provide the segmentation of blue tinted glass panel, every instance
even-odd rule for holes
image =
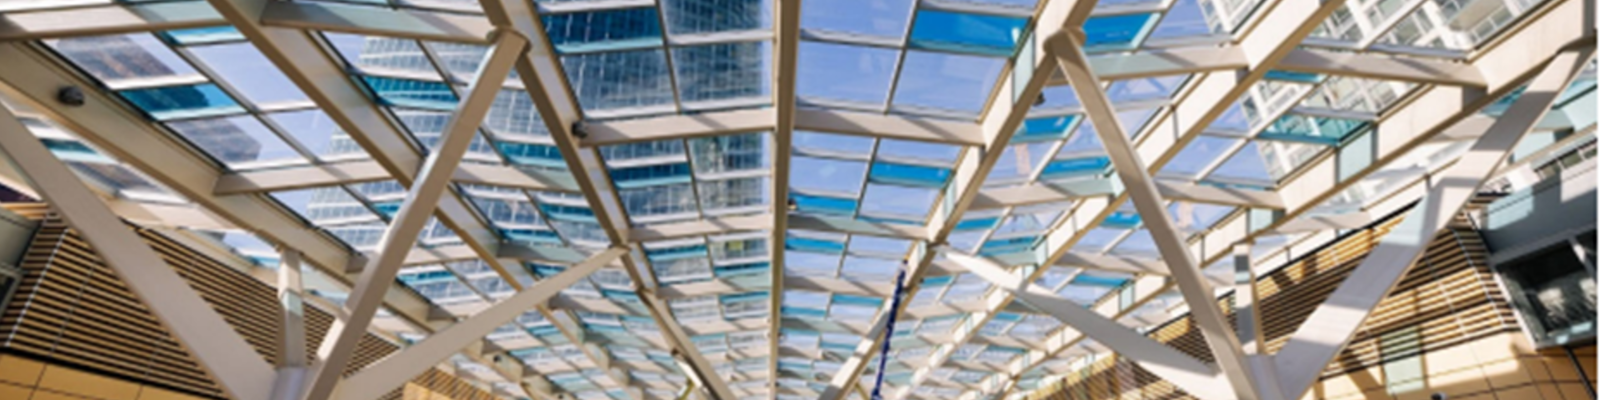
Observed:
[[[641,51],[613,52],[564,56],[562,60],[567,76],[585,111],[669,105],[674,101],[664,50],[643,50]]]
[[[1141,221],[1140,217],[1137,213],[1129,212],[1117,211],[1106,217],[1101,226],[1105,228],[1118,229],[1131,229],[1137,227]]]
[[[245,40],[244,36],[232,26],[218,26],[214,27],[207,27],[166,31],[160,34],[166,39],[176,44],[189,45]]]
[[[496,145],[509,161],[515,164],[530,165],[554,168],[565,168],[566,165],[558,148],[548,145],[512,142],[500,142]]]
[[[894,97],[894,105],[953,111],[975,115],[981,110],[1005,63],[1005,59],[916,51],[909,51],[906,55]]]
[[[894,50],[870,47],[803,41],[800,45],[796,79],[798,95],[803,98],[834,100],[879,105],[886,101],[891,79],[899,53]]]
[[[693,103],[744,99],[765,100],[770,98],[770,43],[764,42],[730,43],[673,48],[672,54],[681,99],[689,107],[693,107]]]
[[[1362,121],[1333,118],[1313,117],[1298,115],[1284,115],[1275,121],[1258,135],[1262,139],[1290,141],[1326,145],[1336,145],[1347,135],[1367,125]]]
[[[673,34],[685,34],[752,30],[770,28],[770,0],[663,0],[659,2],[667,21],[667,30]]]
[[[1303,72],[1278,70],[1270,70],[1264,75],[1265,79],[1272,80],[1295,82],[1313,84],[1321,83],[1325,77],[1319,74]]]
[[[1086,36],[1084,44],[1085,51],[1129,50],[1135,48],[1151,28],[1159,14],[1131,14],[1096,17],[1092,17],[1086,21],[1083,28]]]
[[[243,108],[220,88],[213,84],[163,87],[120,91],[118,94],[154,119],[159,120],[200,117],[243,112]]]
[[[854,214],[856,207],[856,201],[853,199],[848,199],[820,196],[815,196],[800,194],[793,194],[791,197],[795,202],[798,211],[809,213],[827,214],[850,215]]]
[[[631,49],[637,49],[661,45],[662,39],[660,20],[655,8],[651,7],[548,15],[542,17],[546,32],[551,42],[560,53],[569,53]]]
[[[988,218],[963,220],[954,228],[959,231],[967,230],[982,230],[991,229],[996,226],[999,221],[999,217],[992,217]]]
[[[1020,143],[1055,140],[1065,138],[1079,119],[1079,115],[1068,115],[1065,116],[1028,119],[1024,123],[1022,128],[1012,137],[1012,143]]]
[[[690,166],[686,163],[673,163],[669,164],[652,165],[611,169],[610,174],[615,185],[620,188],[630,188],[655,185],[682,183],[690,182]]]
[[[439,82],[370,76],[363,76],[362,79],[378,100],[385,105],[450,111],[454,109],[458,101],[457,97],[445,83]]]
[[[791,250],[835,254],[842,254],[845,248],[845,244],[833,241],[794,236],[788,236],[785,240],[785,248]]]
[[[1072,177],[1093,175],[1103,172],[1110,164],[1109,159],[1105,157],[1089,157],[1085,158],[1061,159],[1048,163],[1040,175],[1041,179],[1056,179]]]
[[[1027,22],[1025,18],[970,14],[937,10],[924,9],[917,12],[914,26],[911,33],[910,46],[916,48],[999,57],[1007,57],[1011,56],[1021,38]]]
[[[1072,280],[1071,284],[1076,285],[1094,286],[1112,288],[1120,286],[1129,280],[1125,278],[1098,276],[1097,275],[1083,274]]]
[[[949,169],[881,162],[876,162],[872,165],[869,177],[872,182],[898,185],[937,188],[943,187],[950,175]]]
[[[991,255],[1013,253],[1021,252],[1030,250],[1037,236],[1026,236],[1006,239],[992,239],[985,243],[979,253],[981,255]]]
[[[891,38],[898,40],[903,37],[913,8],[913,0],[872,0],[868,1],[850,0],[810,0],[802,4],[801,22],[802,29],[849,33]]]

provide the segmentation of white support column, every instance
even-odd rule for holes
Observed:
[[[1256,277],[1251,260],[1252,247],[1247,243],[1242,243],[1234,245],[1233,252],[1234,280],[1234,311],[1238,336],[1245,354],[1253,356],[1262,353],[1263,339],[1262,320],[1257,292]]]
[[[1514,146],[1549,110],[1551,105],[1593,56],[1593,41],[1578,49],[1569,49],[1556,56],[1533,80],[1517,100],[1455,164],[1430,179],[1431,187],[1399,224],[1390,231],[1328,299],[1313,312],[1276,355],[1276,369],[1281,372],[1280,384],[1288,398],[1298,398],[1312,386],[1321,372],[1343,349],[1379,303],[1420,256],[1435,235],[1451,221],[1482,184],[1509,155]]]
[[[308,366],[307,353],[307,344],[305,336],[302,270],[299,252],[291,249],[280,249],[280,260],[277,272],[277,297],[281,307],[279,337],[277,345],[277,371],[271,395],[271,400],[296,400],[302,390]]]
[[[367,367],[349,378],[340,386],[338,400],[368,400],[378,398],[461,350],[481,340],[490,333],[567,288],[613,262],[628,252],[628,248],[612,248],[601,252],[555,276],[542,281],[433,335],[418,343]]]
[[[272,389],[274,373],[271,366],[158,254],[120,219],[63,163],[32,134],[6,107],[0,106],[0,147],[38,192],[100,256],[189,352],[231,398],[243,400],[264,400]]]
[[[782,321],[781,312],[785,286],[785,243],[789,220],[789,179],[791,175],[791,160],[793,132],[795,128],[797,102],[796,79],[801,13],[801,0],[780,0],[774,8],[774,26],[776,43],[774,53],[773,94],[776,113],[770,156],[772,161],[771,200],[773,213],[768,246],[770,285],[768,289],[768,311],[767,396],[772,399],[777,395],[778,367]]]
[[[946,249],[944,254],[974,274],[1011,293],[1030,305],[1074,328],[1192,395],[1205,399],[1225,400],[1238,398],[1224,384],[1215,367],[1137,332],[1074,302],[1060,297],[1047,289],[1027,282],[998,265],[978,257]]]
[[[364,335],[383,298],[383,290],[395,280],[400,268],[418,236],[446,193],[455,169],[466,153],[503,80],[508,76],[513,64],[522,56],[528,40],[516,32],[501,31],[492,49],[487,53],[476,74],[476,79],[446,125],[439,144],[428,156],[395,216],[377,244],[377,255],[368,261],[348,299],[345,307],[349,315],[347,323],[334,322],[318,350],[319,362],[304,397],[309,400],[321,400],[329,398],[360,340]]]
[[[574,130],[582,121],[582,112],[568,84],[560,62],[546,37],[539,15],[527,0],[482,0],[483,11],[493,24],[516,30],[531,39],[526,57],[515,65],[518,75],[544,122],[591,210],[613,246],[631,247],[627,241],[630,227],[622,206],[595,149],[580,147]],[[636,251],[622,258],[625,269],[636,286],[636,292],[662,330],[664,339],[686,358],[695,374],[703,381],[708,392],[721,400],[730,400],[736,397],[725,381],[715,373],[714,367],[693,345],[676,321],[667,305],[654,294],[654,279],[644,262],[642,253]],[[626,381],[626,374],[611,374],[617,381]]]
[[[903,294],[907,299],[915,298],[924,275],[934,258],[932,247],[943,243],[978,197],[984,181],[1004,153],[1004,149],[1023,122],[1030,108],[1056,70],[1056,62],[1042,40],[1065,27],[1079,26],[1087,19],[1094,6],[1094,1],[1050,0],[1039,6],[1034,19],[1038,28],[1027,38],[1021,39],[1023,49],[1001,76],[979,123],[983,145],[964,148],[954,167],[950,182],[935,206],[928,224],[928,245],[906,259],[910,265]],[[845,361],[821,396],[820,400],[840,400],[848,387],[856,385],[870,358],[883,344],[890,302],[886,302],[885,307],[878,312],[871,329],[851,357]],[[1004,295],[994,306],[1003,308],[1011,299]],[[941,366],[931,363],[920,369],[930,371]],[[994,312],[981,314],[982,318],[992,318]],[[912,374],[926,378],[930,373],[922,372]],[[902,390],[897,396],[909,395],[909,390]],[[914,387],[921,383],[914,380],[907,387]],[[908,306],[910,302],[905,300],[900,307]]]
[[[1172,277],[1190,308],[1192,318],[1204,337],[1208,346],[1239,399],[1251,400],[1260,398],[1237,337],[1229,325],[1226,316],[1217,304],[1215,294],[1201,272],[1182,235],[1167,213],[1165,204],[1144,163],[1133,148],[1093,71],[1089,69],[1086,55],[1082,52],[1083,36],[1081,30],[1065,31],[1050,38],[1049,43],[1068,81],[1086,110],[1089,118],[1130,198],[1168,266]]]

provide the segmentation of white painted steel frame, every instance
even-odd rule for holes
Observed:
[[[1375,59],[1366,54],[1358,54],[1346,59],[1334,59],[1346,55],[1340,54],[1316,54],[1314,50],[1297,49],[1283,56],[1279,61],[1268,61],[1275,56],[1276,51],[1264,53],[1256,43],[1263,43],[1266,39],[1248,40],[1252,38],[1263,37],[1260,33],[1247,29],[1248,34],[1238,47],[1220,47],[1216,54],[1221,54],[1224,61],[1224,65],[1233,68],[1247,67],[1251,74],[1260,73],[1272,68],[1310,72],[1329,73],[1387,79],[1404,80],[1425,83],[1431,83],[1486,88],[1489,94],[1503,93],[1510,88],[1506,87],[1509,82],[1519,81],[1518,77],[1526,74],[1517,74],[1514,66],[1505,67],[1512,62],[1508,60],[1502,60],[1498,57],[1511,57],[1507,56],[1480,56],[1471,63],[1460,65],[1431,65],[1419,67],[1415,64],[1403,63],[1398,65],[1392,60]],[[1281,199],[1280,201],[1287,204],[1280,206],[1287,210],[1287,215],[1296,215],[1337,191],[1330,190],[1328,191],[1310,191],[1298,192],[1281,191],[1278,193],[1294,193],[1293,199]],[[329,22],[325,21],[317,22],[318,17],[314,14],[285,14],[285,10],[271,11],[281,5],[317,4],[315,3],[290,3],[272,2],[267,8],[269,14],[277,12],[273,17],[277,19],[277,23],[285,25],[292,25],[298,23],[307,24],[299,27],[305,28],[318,27],[318,25],[308,25],[314,23],[318,23],[334,25],[348,22]],[[1379,153],[1385,161],[1391,160],[1399,154],[1415,146],[1416,140],[1405,141],[1409,137],[1425,137],[1438,130],[1434,128],[1427,128],[1420,132],[1413,132],[1409,135],[1390,135],[1390,137],[1398,136],[1402,138],[1399,143],[1389,142],[1381,144]],[[1237,233],[1225,232],[1207,233],[1200,242],[1201,258],[1208,259],[1221,248],[1225,250],[1228,246],[1224,243],[1208,243],[1206,242],[1222,241],[1230,237],[1238,237]],[[97,32],[105,33],[110,32],[138,31],[156,29],[167,29],[156,23],[133,21],[120,22],[126,25],[113,27],[96,27],[92,29],[112,29]],[[1293,21],[1293,18],[1281,17],[1265,21],[1259,21],[1255,29],[1265,29],[1280,32],[1289,25],[1281,22]],[[416,33],[409,30],[418,28],[412,27],[402,27],[400,28],[382,28],[395,30],[387,33],[399,36],[428,38],[427,33]],[[1547,51],[1550,46],[1528,46],[1524,48],[1524,52],[1533,57],[1533,60],[1539,60],[1543,57],[1541,51]],[[44,36],[57,35],[96,34],[92,31],[77,32],[67,31],[48,32],[44,31],[36,31],[31,34]],[[1097,62],[1098,57],[1090,57],[1086,63],[1094,67],[1093,71],[1101,74],[1103,78],[1109,75],[1116,75],[1117,71],[1101,71]],[[466,35],[456,32],[434,33],[438,36],[432,39],[443,40],[448,40],[452,38],[466,40]],[[782,201],[782,197],[774,197],[773,201],[775,209],[772,218],[777,219],[782,219],[784,214],[776,203]],[[1460,115],[1460,112],[1448,113],[1438,121],[1447,126],[1449,122],[1461,118],[1454,115]],[[1306,18],[1307,21],[1321,21],[1322,10],[1316,10],[1316,7],[1311,7],[1315,12]],[[1281,9],[1286,7],[1295,8],[1285,4],[1268,5],[1272,12],[1277,12],[1273,16],[1282,14]],[[1183,130],[1179,130],[1175,141],[1179,143],[1186,142],[1193,134],[1183,134]],[[794,38],[785,38],[780,32],[778,42],[780,50],[785,43],[798,40]],[[1320,179],[1309,179],[1301,177],[1291,178],[1292,183],[1323,181]],[[1145,136],[1141,135],[1141,141],[1138,150],[1142,151],[1152,147],[1145,144],[1153,140],[1145,140]],[[1248,86],[1250,74],[1245,78],[1231,83],[1241,87]],[[1286,218],[1273,223],[1279,226],[1278,230],[1288,229],[1288,225],[1282,222],[1291,218]],[[1156,157],[1151,166],[1157,168],[1165,161],[1160,157]],[[1364,169],[1362,175],[1376,169],[1383,162],[1375,162],[1372,168]],[[1065,259],[1068,254],[1064,252],[1058,253],[1052,252],[1056,259]],[[1417,128],[1427,125],[1407,124],[1397,129]],[[990,144],[991,137],[986,135],[978,144]],[[982,175],[978,175],[972,182],[966,182],[975,185],[981,183]],[[1186,102],[1180,102],[1177,107],[1181,109],[1187,102],[1202,101],[1195,99],[1186,99]],[[934,232],[927,237],[938,237],[937,226],[927,230]],[[775,240],[782,234],[774,232],[774,246],[781,246],[781,242]],[[1409,105],[1400,106],[1402,112],[1412,111],[1413,107]],[[186,24],[210,24],[209,20],[195,22],[182,22]],[[798,118],[804,120],[807,113],[803,112],[794,112]],[[1486,68],[1482,64],[1491,64],[1499,62],[1498,68]],[[946,219],[959,220],[958,213],[953,213]],[[1166,153],[1154,153],[1169,158],[1173,155],[1170,151]],[[1224,108],[1230,101],[1213,103]],[[1243,56],[1245,60],[1241,62],[1237,59],[1230,57],[1233,55]],[[470,25],[481,27],[489,24],[474,22]],[[1342,222],[1334,226],[1345,226],[1354,222]],[[1459,106],[1462,109],[1476,109],[1464,104]],[[1173,152],[1182,146],[1173,146],[1171,142],[1167,142],[1168,146],[1174,147]],[[1094,208],[1080,208],[1080,211],[1091,212]],[[782,270],[774,268],[775,278],[782,275],[777,272]],[[1306,11],[1301,6],[1302,10],[1292,12],[1296,14],[1302,14]],[[692,131],[685,131],[685,134],[705,134]],[[337,25],[323,28],[338,30]],[[1309,171],[1303,175],[1319,173],[1318,171]],[[781,227],[783,223],[775,223],[770,226]],[[1471,101],[1465,103],[1480,104],[1482,101]],[[1204,127],[1206,123],[1199,123],[1193,126]],[[1135,56],[1150,55],[1147,53],[1136,53]],[[621,220],[625,222],[625,218],[613,218],[612,221]],[[1495,44],[1490,44],[1491,51],[1496,49]],[[1211,240],[1213,235],[1221,236],[1216,240]],[[1247,238],[1255,234],[1247,233],[1243,236]],[[774,304],[778,303],[777,296],[772,299]],[[602,179],[599,183],[603,185],[609,184]],[[1454,89],[1447,88],[1441,91],[1450,92]],[[385,32],[370,27],[374,30],[369,32]],[[1098,220],[1097,216],[1089,215],[1091,219]],[[1062,241],[1055,241],[1051,243],[1061,245]],[[12,13],[5,16],[9,17],[21,13]],[[261,21],[266,22],[268,17],[263,16]],[[329,182],[337,183],[342,181],[336,180],[330,180]],[[1074,226],[1070,224],[1063,229],[1069,229]],[[1577,15],[1581,16],[1589,13],[1581,12]],[[1131,77],[1139,73],[1129,72]],[[775,335],[768,340],[776,341]],[[956,180],[957,184],[965,183],[960,180]],[[1515,61],[1526,63],[1525,59]],[[1452,93],[1462,93],[1458,89]],[[985,123],[989,123],[989,118],[985,118]],[[626,228],[622,228],[622,232],[627,233]],[[563,148],[564,154],[571,154],[564,151],[568,149]],[[587,194],[594,192],[586,189]],[[1083,227],[1079,227],[1076,231],[1081,231]],[[629,236],[624,235],[629,240],[633,239]],[[1062,246],[1062,250],[1071,246]],[[770,355],[776,358],[776,352]],[[781,113],[775,118],[782,118]],[[218,179],[219,186],[223,179]],[[1284,3],[1291,3],[1295,1],[1285,1]],[[1429,71],[1445,71],[1443,72],[1427,72]],[[617,235],[612,235],[613,239],[617,238]],[[1142,278],[1137,282],[1145,282]],[[555,70],[559,71],[558,63]],[[775,192],[782,189],[774,188]],[[1558,34],[1552,36],[1564,37]],[[570,91],[567,97],[570,101]],[[1159,196],[1165,193],[1157,192]],[[1070,244],[1072,239],[1065,242]],[[1342,187],[1335,184],[1335,188]],[[1097,222],[1090,222],[1089,226]],[[1153,130],[1160,131],[1159,127]],[[1429,95],[1438,94],[1430,92]],[[1442,98],[1448,99],[1450,97],[1446,96]],[[962,160],[964,167],[966,161]],[[778,79],[783,79],[781,74]],[[1414,105],[1423,100],[1418,100]],[[546,111],[541,107],[541,112]],[[1316,166],[1326,165],[1321,163]],[[559,75],[555,79],[561,79]],[[1384,126],[1380,123],[1380,129]],[[782,157],[780,154],[774,157]],[[961,206],[960,201],[956,205]],[[1076,219],[1075,216],[1068,219]],[[1136,282],[1136,288],[1140,287]],[[1170,122],[1171,118],[1165,121]],[[1391,120],[1396,119],[1391,116]],[[983,163],[979,163],[980,168]],[[631,272],[635,268],[630,268]]]
[[[275,372],[233,328],[153,249],[117,216],[61,161],[47,148],[6,107],[0,107],[0,148],[27,178],[38,192],[99,255],[102,261],[118,274],[136,296],[140,299],[210,375],[215,377],[220,388],[231,397],[244,400],[266,399],[272,390]]]
[[[1082,30],[1070,30],[1052,37],[1047,41],[1067,80],[1084,106],[1098,136],[1143,224],[1150,233],[1175,283],[1188,305],[1192,317],[1214,358],[1234,390],[1232,395],[1240,399],[1253,400],[1262,398],[1254,376],[1249,373],[1242,348],[1223,311],[1216,301],[1214,293],[1187,247],[1181,232],[1168,214],[1166,204],[1144,163],[1135,152],[1108,98],[1088,64],[1082,49],[1084,41]]]
[[[596,218],[614,246],[638,248],[627,242],[628,223],[621,204],[596,151],[579,147],[574,130],[582,114],[559,61],[545,34],[540,18],[530,2],[521,0],[484,0],[480,3],[492,24],[513,29],[531,39],[527,55],[515,65],[519,77],[526,88],[563,158]],[[654,295],[655,281],[643,258],[642,251],[634,251],[621,258],[639,297],[659,326],[666,341],[687,360],[692,372],[716,399],[734,399],[733,392],[708,361],[694,346],[675,319],[666,303]],[[627,381],[624,375],[613,377],[619,381]]]
[[[460,164],[498,92],[499,83],[508,77],[514,63],[522,57],[528,40],[515,32],[501,31],[480,65],[474,82],[445,125],[440,142],[424,161],[395,216],[377,243],[376,257],[369,259],[346,302],[347,319],[334,322],[318,350],[319,361],[303,395],[308,400],[330,399],[343,374],[344,370],[382,302],[382,288],[395,280],[406,257],[443,197],[447,194],[456,167]]]
[[[1504,114],[1498,118],[1457,162],[1437,175],[1430,176],[1428,191],[1396,227],[1392,229],[1323,303],[1317,307],[1275,356],[1274,366],[1281,375],[1280,385],[1286,390],[1284,398],[1296,398],[1311,388],[1324,369],[1348,343],[1372,312],[1426,248],[1436,234],[1453,219],[1483,184],[1510,155],[1517,142],[1539,122],[1580,71],[1592,60],[1595,44],[1591,41],[1559,54],[1545,66]]]

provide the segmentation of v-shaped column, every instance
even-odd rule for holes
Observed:
[[[395,280],[399,270],[429,218],[433,214],[495,97],[516,61],[522,57],[528,43],[526,38],[512,31],[498,31],[494,46],[487,54],[466,97],[460,103],[445,127],[439,144],[426,158],[416,180],[409,188],[404,201],[377,244],[377,255],[368,260],[346,303],[347,322],[335,321],[318,351],[319,360],[304,395],[307,400],[322,400],[330,397],[353,353],[383,300],[385,290]]]

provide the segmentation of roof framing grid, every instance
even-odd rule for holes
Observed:
[[[35,185],[53,209],[62,215],[70,226],[100,254],[100,259],[115,271],[126,285],[171,332],[181,345],[190,352],[203,370],[214,377],[219,388],[230,397],[248,400],[264,400],[271,391],[275,374],[273,368],[174,270],[141,238],[122,221],[74,175],[71,169],[51,152],[6,107],[0,107],[0,149]]]
[[[325,53],[322,46],[300,30],[261,25],[262,12],[268,3],[251,0],[211,0],[210,4],[252,43],[320,107],[394,178],[404,186],[410,186],[422,166],[421,149],[416,149],[407,134],[373,101],[344,74],[344,70]],[[499,237],[479,219],[465,199],[448,189],[433,215],[457,234],[469,248],[515,290],[522,290],[524,270],[520,266],[506,267],[506,259],[499,258]],[[559,316],[542,305],[539,310],[570,341],[581,342],[578,326],[567,323],[577,319],[568,315]],[[521,384],[524,390],[539,391],[525,383],[519,373],[493,368],[510,382]],[[606,359],[584,347],[586,355],[597,365],[606,365]],[[339,276],[358,272],[354,267],[364,262],[346,262]],[[468,351],[469,358],[483,359],[483,354]],[[436,315],[423,311],[421,315]],[[484,363],[493,367],[497,363]]]
[[[1003,154],[1003,149],[1024,120],[1030,107],[1056,69],[1056,60],[1049,56],[1042,39],[1069,27],[1080,26],[1088,17],[1095,3],[1064,0],[1048,0],[1037,8],[1034,33],[1025,41],[1019,56],[1012,58],[995,89],[979,123],[983,134],[984,145],[965,148],[955,167],[951,183],[936,206],[928,225],[928,244],[942,245],[978,196],[984,180]],[[876,315],[872,328],[850,358],[845,361],[821,396],[821,400],[838,400],[845,388],[855,385],[875,351],[882,346],[893,302],[886,302]],[[904,294],[908,299],[915,297],[923,277],[936,255],[927,245],[923,245],[907,260],[911,265],[906,274]],[[914,387],[926,380],[932,370],[949,358],[957,348],[973,335],[967,334],[937,348],[929,365],[934,367],[915,372],[909,387]],[[978,320],[973,326],[981,326],[995,313],[987,312],[970,317]],[[910,391],[906,389],[895,396],[902,397]],[[1027,68],[1018,65],[1027,62]]]
[[[1484,45],[1468,59],[1468,65],[1486,78],[1486,87],[1479,89],[1442,85],[1422,86],[1381,117],[1373,134],[1377,135],[1374,162],[1358,171],[1348,171],[1340,178],[1335,157],[1329,154],[1313,160],[1297,174],[1280,183],[1278,192],[1283,198],[1285,211],[1267,222],[1257,221],[1263,228],[1251,231],[1248,213],[1236,212],[1205,232],[1189,240],[1190,249],[1203,266],[1229,255],[1233,244],[1255,238],[1287,224],[1361,179],[1403,156],[1406,152],[1459,122],[1468,119],[1480,109],[1518,87],[1567,44],[1592,39],[1584,24],[1583,1],[1555,0],[1544,4],[1504,31],[1495,40]],[[1011,366],[1009,378],[986,384],[983,393],[1007,393],[1016,386],[1017,377],[1036,367],[1077,342],[1082,336],[1068,329],[1053,335],[1049,351],[1022,357]],[[1161,136],[1159,132],[1175,132],[1168,117],[1140,136],[1145,139],[1137,144],[1141,159],[1152,160],[1149,154],[1171,157],[1176,151],[1171,137]],[[1218,102],[1216,92],[1225,88],[1199,86],[1175,107],[1180,115],[1189,107],[1226,107],[1229,102]],[[1100,312],[1118,315],[1134,308],[1171,287],[1163,282],[1146,282],[1142,277],[1132,289],[1139,294],[1132,306],[1103,308]],[[1056,258],[1070,247],[1072,232],[1057,229],[1046,240]],[[1278,10],[1286,8],[1281,4],[1269,11],[1258,24],[1283,23]],[[1205,125],[1196,124],[1187,132],[1196,133]],[[1150,160],[1152,170],[1160,169],[1161,164]],[[1254,68],[1271,69],[1258,64]]]
[[[639,246],[627,241],[629,225],[624,210],[595,148],[581,148],[573,131],[583,116],[537,13],[531,7],[531,2],[519,0],[485,0],[481,2],[487,16],[494,25],[508,27],[530,38],[532,43],[526,57],[516,64],[516,70],[547,127],[568,168],[572,173],[588,204],[613,246],[628,247],[634,249],[622,259],[636,293],[660,328],[664,337],[701,385],[714,397],[720,399],[736,398],[731,389],[694,345],[676,320],[666,302],[655,295],[656,283]],[[624,375],[618,382],[626,382]]]

